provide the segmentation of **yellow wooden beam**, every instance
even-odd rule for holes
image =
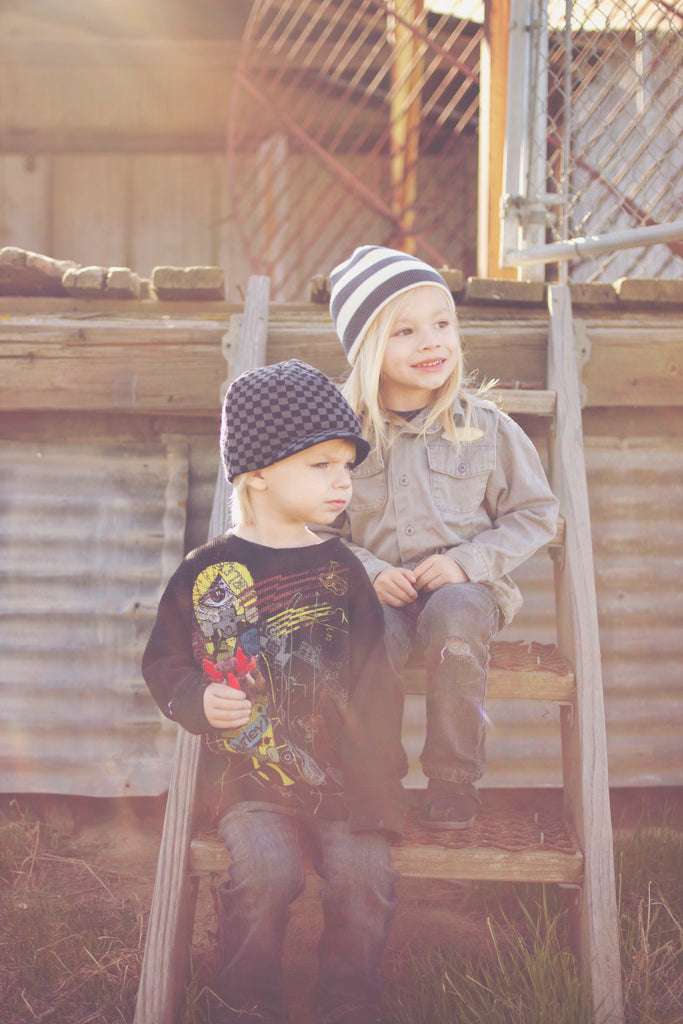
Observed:
[[[479,170],[477,272],[480,277],[516,279],[516,268],[501,268],[499,264],[500,204],[503,188],[503,174],[506,120],[510,0],[486,0],[485,11],[484,39],[481,46],[480,75]]]

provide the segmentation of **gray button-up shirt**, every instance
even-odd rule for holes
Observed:
[[[474,411],[468,432],[461,406],[455,408],[461,444],[455,445],[443,435],[441,424],[432,425],[425,439],[417,436],[425,418],[422,412],[412,422],[395,426],[395,438],[384,458],[373,452],[353,472],[353,495],[348,509],[333,525],[361,561],[372,580],[389,565],[411,568],[433,553],[446,553],[460,564],[470,580],[489,586],[508,623],[522,604],[521,593],[507,574],[555,536],[559,504],[550,489],[535,446],[518,425],[491,402],[473,398]]]

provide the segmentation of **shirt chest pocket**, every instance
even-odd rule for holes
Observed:
[[[489,477],[495,466],[495,447],[491,445],[461,446],[457,451],[450,445],[439,444],[428,446],[428,457],[431,493],[436,507],[441,511],[472,515],[481,505],[484,499]]]
[[[372,451],[362,464],[352,471],[352,495],[349,505],[349,512],[376,512],[386,506],[387,500],[387,486],[385,469],[381,459]]]

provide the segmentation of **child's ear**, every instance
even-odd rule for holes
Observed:
[[[256,470],[251,473],[247,481],[247,486],[260,491],[265,491],[267,488],[267,484],[265,479],[261,470]]]

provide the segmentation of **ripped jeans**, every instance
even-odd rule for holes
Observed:
[[[481,584],[466,582],[444,586],[431,594],[420,595],[412,604],[398,608],[384,606],[387,652],[397,674],[401,672],[414,646],[423,651],[427,675],[426,720],[426,737],[420,760],[426,777],[459,783],[471,783],[481,778],[485,769],[485,719],[484,714],[490,643],[503,624],[502,613],[488,589]]]

